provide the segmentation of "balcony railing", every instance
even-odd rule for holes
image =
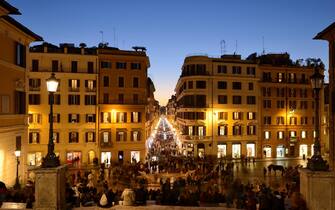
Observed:
[[[72,92],[79,92],[80,90],[80,88],[78,87],[69,87],[69,91]]]
[[[88,92],[96,92],[96,88],[85,88],[85,91]]]
[[[29,87],[29,91],[40,91],[40,87]]]
[[[113,145],[113,143],[111,141],[105,142],[103,140],[101,141],[100,142],[100,147],[105,147],[103,148],[108,147],[112,147]]]

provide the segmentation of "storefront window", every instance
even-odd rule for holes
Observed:
[[[29,166],[40,166],[42,161],[42,153],[40,152],[36,152],[34,153],[28,153],[27,157],[27,161]]]
[[[271,157],[271,155],[272,151],[270,146],[266,146],[265,148],[264,146],[263,153],[264,157]]]
[[[246,145],[247,149],[247,157],[255,157],[255,144],[253,143],[249,143]]]
[[[302,144],[304,145],[300,145],[299,154],[301,156],[305,156],[303,155],[307,156],[308,148],[306,144]]]
[[[227,148],[225,147],[228,147],[224,144],[220,144],[218,145],[217,146],[217,151],[218,149],[217,157],[220,158],[225,157],[226,156],[226,152]]]
[[[279,157],[285,157],[285,150],[284,146],[281,145],[277,147],[277,149],[276,154],[277,152],[276,156]]]
[[[106,163],[104,164],[109,165],[111,162],[111,152],[101,152],[101,163]]]
[[[132,151],[130,152],[131,158],[131,163],[138,163],[140,160],[140,152],[138,151]]]
[[[68,164],[72,164],[75,168],[76,167],[80,166],[80,164],[82,157],[81,152],[68,152],[66,156],[67,160],[66,158]]]
[[[240,158],[241,154],[241,145],[239,144],[233,144],[232,146],[232,150],[233,158]]]

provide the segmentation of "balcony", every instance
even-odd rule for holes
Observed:
[[[100,142],[100,147],[103,148],[108,148],[113,146],[113,145],[112,141],[104,142],[102,139]]]
[[[78,87],[69,87],[69,92],[79,92],[80,90],[80,88]]]
[[[29,86],[29,91],[40,91],[40,87],[33,87]]]
[[[96,92],[97,89],[95,88],[85,88],[85,91],[88,92]]]

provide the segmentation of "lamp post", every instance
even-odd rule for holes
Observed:
[[[15,182],[14,189],[20,189],[19,176],[19,168],[20,160],[19,160],[21,152],[20,150],[17,150],[13,153],[15,154],[17,163],[16,168],[16,178]]]
[[[48,153],[47,153],[46,157],[43,158],[42,165],[43,168],[47,168],[56,167],[60,165],[59,157],[56,156],[54,152],[53,130],[53,108],[54,98],[54,94],[57,90],[58,84],[59,83],[57,79],[56,78],[54,72],[53,74],[52,72],[51,77],[46,80],[47,85],[47,89],[50,95],[50,111],[49,120],[50,124],[49,131]]]
[[[312,86],[314,93],[314,104],[315,102],[314,111],[314,118],[315,116],[314,125],[315,134],[314,139],[314,144],[313,149],[314,153],[312,157],[308,159],[307,168],[313,171],[328,171],[329,167],[329,166],[326,161],[322,159],[321,152],[320,137],[319,133],[320,129],[319,108],[319,95],[321,88],[322,90],[324,79],[324,75],[320,74],[319,72],[319,68],[315,66],[314,73],[311,77],[310,76]]]

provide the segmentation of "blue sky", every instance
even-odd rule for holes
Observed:
[[[43,37],[45,41],[56,44],[65,42],[78,44],[84,42],[89,46],[96,46],[102,39],[100,31],[104,31],[104,41],[109,42],[109,46],[115,46],[127,50],[134,46],[147,46],[151,64],[149,75],[153,80],[156,87],[155,97],[164,105],[168,99],[174,92],[174,88],[180,74],[180,70],[185,56],[196,53],[203,53],[213,56],[220,56],[220,40],[226,40],[226,53],[232,53],[236,52],[244,58],[254,52],[261,53],[263,49],[262,38],[264,36],[264,46],[265,52],[271,53],[289,52],[293,59],[313,57],[321,58],[328,69],[328,55],[327,42],[312,39],[317,33],[335,21],[335,0],[278,0],[274,1],[264,0],[201,0],[171,0],[167,1],[151,0],[23,0],[9,0],[10,3],[21,11],[22,15],[14,17],[35,32]]]

